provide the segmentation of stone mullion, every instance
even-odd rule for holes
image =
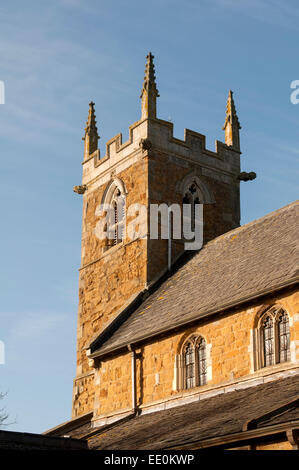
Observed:
[[[274,344],[274,363],[276,364],[280,362],[280,351],[279,332],[277,318],[274,318],[273,321],[274,340],[273,342]]]
[[[179,384],[179,389],[181,390],[185,388],[186,382],[186,372],[185,361],[185,357],[183,353],[178,355],[179,361],[179,369],[180,373],[179,375],[180,379]]]
[[[264,329],[261,327],[259,331],[259,368],[261,368],[265,366],[265,359],[264,342],[265,341],[264,334]]]
[[[194,369],[195,383],[195,387],[199,386],[200,385],[199,374],[199,361],[198,346],[196,345],[194,345],[194,363],[195,371]]]

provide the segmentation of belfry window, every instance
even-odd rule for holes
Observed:
[[[195,227],[195,217],[196,205],[201,203],[201,198],[199,189],[196,184],[196,182],[192,182],[188,187],[184,194],[183,199],[183,204],[188,204],[192,207],[190,207],[191,211],[191,231],[194,231]]]
[[[289,317],[283,308],[272,307],[267,310],[259,320],[257,334],[258,335],[257,342],[258,349],[257,350],[257,368],[267,367],[275,364],[290,361],[290,338]]]
[[[106,233],[104,251],[107,249],[120,243],[124,240],[125,234],[125,222],[126,212],[125,208],[126,204],[126,192],[124,184],[119,178],[114,178],[107,186],[101,201],[101,207],[103,208],[99,213],[100,216],[104,215],[103,226],[99,227]]]
[[[207,371],[206,348],[206,344],[205,340],[201,337],[193,336],[186,342],[183,348],[183,388],[187,389],[206,384],[207,380]]]
[[[124,200],[119,189],[117,187],[112,197],[111,202],[112,207],[114,211],[111,211],[110,220],[108,231],[109,236],[108,239],[108,243],[110,246],[119,244],[123,240],[124,228],[125,207]]]

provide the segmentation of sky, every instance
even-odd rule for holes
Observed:
[[[0,5],[0,79],[5,84],[5,104],[0,104],[1,204],[1,270],[0,339],[5,347],[5,363],[0,365],[0,391],[8,393],[0,405],[5,406],[11,423],[6,429],[39,433],[69,419],[71,415],[72,383],[75,373],[76,328],[78,297],[78,271],[80,260],[82,198],[71,190],[81,183],[83,150],[82,138],[90,100],[95,101],[101,154],[105,155],[105,142],[121,131],[125,142],[128,137],[128,126],[140,118],[140,94],[144,73],[145,57],[150,50],[154,55],[159,93],[158,118],[173,121],[175,137],[183,138],[185,127],[206,135],[208,148],[214,150],[215,139],[224,140],[223,124],[228,90],[232,89],[241,126],[242,171],[256,171],[257,180],[241,183],[241,224],[247,223],[298,199],[299,125],[299,106],[291,103],[291,82],[299,79],[298,56],[299,4],[292,0],[127,0],[54,0],[50,2],[37,0],[11,0]]]

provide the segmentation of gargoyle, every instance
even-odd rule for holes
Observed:
[[[241,181],[245,181],[254,180],[256,177],[257,176],[255,172],[242,172],[238,175],[237,179]]]
[[[73,191],[79,194],[85,194],[83,193],[87,190],[87,186],[85,185],[77,185],[79,186],[74,186],[73,189]]]

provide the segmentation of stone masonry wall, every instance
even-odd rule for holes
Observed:
[[[263,304],[255,302],[250,308],[234,310],[225,315],[218,315],[204,320],[199,320],[195,326],[148,342],[136,349],[137,357],[136,371],[137,381],[137,405],[142,408],[162,401],[172,397],[186,396],[197,391],[207,391],[211,388],[223,384],[232,384],[248,377],[259,377],[265,374],[288,368],[291,364],[299,366],[299,292],[291,292],[269,297]],[[254,371],[253,358],[252,331],[255,326],[256,315],[264,305],[273,305],[277,304],[286,309],[290,317],[291,347],[291,363],[280,364]],[[127,411],[131,405],[131,371],[130,354],[127,353],[104,359],[99,370],[100,384],[95,390],[95,394],[98,398],[94,417],[109,416],[116,412]],[[208,362],[208,383],[201,387],[183,391],[175,390],[175,357],[179,352],[184,340],[192,333],[197,333],[204,337],[210,350]]]
[[[74,383],[74,399],[73,416],[92,410],[93,394],[93,381],[84,379],[85,375],[92,372],[86,354],[86,348],[89,342],[102,331],[105,325],[110,322],[115,315],[130,298],[144,288],[146,281],[147,260],[146,255],[147,249],[146,240],[131,241],[126,239],[121,243],[104,251],[105,241],[97,238],[94,232],[96,224],[100,217],[95,216],[96,208],[101,202],[104,191],[107,185],[105,184],[84,196],[83,208],[82,243],[82,257],[79,278],[79,296],[77,342],[77,376]],[[127,192],[126,206],[136,202],[147,203],[147,164],[146,159],[142,159],[134,165],[134,171],[129,168],[117,175],[124,182]]]
[[[274,450],[292,450],[292,446],[289,441],[285,440],[281,441],[278,441],[269,443],[265,443],[257,444],[254,448],[254,450],[265,450],[265,451],[269,450],[273,451]]]

